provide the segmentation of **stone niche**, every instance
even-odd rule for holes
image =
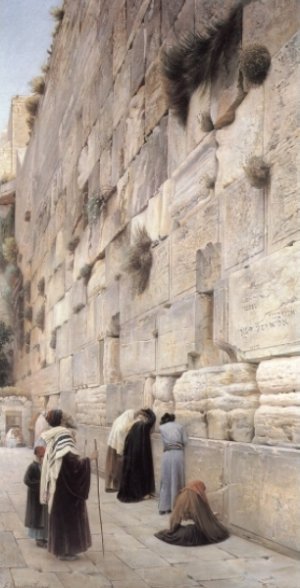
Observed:
[[[254,442],[272,445],[279,445],[292,446],[300,448],[300,357],[287,357],[285,358],[277,358],[261,362],[257,371],[257,381],[260,392],[260,405],[255,414],[255,435]]]
[[[0,444],[5,445],[5,438],[9,428],[16,427],[20,428],[25,445],[31,445],[33,440],[30,429],[32,406],[32,401],[26,397],[21,395],[18,389],[11,388],[11,392],[9,392],[9,388],[0,389]],[[2,390],[4,390],[3,396],[2,394]]]
[[[253,262],[249,268],[232,273],[229,278],[221,281],[216,285],[214,300],[214,343],[230,352],[240,360],[257,362],[275,356],[295,355],[300,353],[300,243],[296,243],[264,258]]]
[[[256,367],[246,363],[238,363],[196,370],[187,371],[176,381],[173,392],[178,420],[185,423],[190,435],[215,439],[231,440],[245,442],[251,442],[254,435],[254,417],[255,411],[259,405],[259,392],[255,379]]]

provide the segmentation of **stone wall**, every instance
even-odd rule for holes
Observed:
[[[82,433],[91,441],[96,433],[104,451],[107,428],[120,411],[145,404],[153,406],[158,416],[165,410],[175,410],[192,437],[214,439],[223,452],[229,441],[232,454],[242,461],[245,441],[260,465],[264,461],[255,444],[299,446],[299,271],[299,200],[296,165],[298,92],[295,59],[298,26],[296,1],[268,0],[243,2],[241,45],[256,42],[266,44],[273,60],[265,84],[251,89],[237,110],[234,123],[219,130],[203,132],[200,116],[209,110],[214,123],[225,112],[236,96],[238,49],[231,47],[230,70],[220,69],[220,74],[209,90],[192,94],[186,128],[168,108],[161,78],[161,52],[186,31],[201,31],[213,16],[226,16],[234,0],[161,2],[157,0],[85,0],[64,2],[65,15],[54,43],[46,85],[23,166],[17,178],[16,231],[24,283],[30,283],[30,296],[25,304],[33,308],[32,319],[24,321],[28,344],[15,355],[15,377],[19,387],[32,392],[35,408],[48,396],[50,407],[58,403],[75,415]],[[135,293],[127,264],[129,248],[135,243],[137,227],[145,227],[151,239],[152,266],[148,286],[141,294]],[[252,156],[261,156],[270,164],[271,180],[265,188],[251,187],[244,170]],[[190,460],[200,453],[201,441],[188,451]],[[209,463],[201,468],[201,477],[210,478]],[[248,528],[245,519],[236,517],[235,525]],[[190,473],[199,476],[196,466]],[[259,527],[256,534],[266,537]]]

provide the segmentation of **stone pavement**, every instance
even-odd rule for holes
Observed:
[[[22,481],[25,470],[32,459],[32,449],[0,449],[0,588],[182,588],[196,587],[211,588],[300,588],[300,562],[274,552],[252,542],[233,536],[221,544],[194,548],[186,548],[167,545],[154,538],[153,533],[167,525],[169,519],[158,514],[156,500],[151,500],[136,504],[123,504],[118,502],[114,494],[104,494],[101,481],[101,499],[103,526],[105,538],[105,558],[102,554],[100,530],[98,515],[96,485],[94,475],[89,503],[89,511],[93,542],[92,548],[77,561],[69,562],[60,561],[45,551],[36,547],[34,542],[28,538],[23,523],[26,494],[26,488]]]

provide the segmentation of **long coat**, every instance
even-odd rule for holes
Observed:
[[[90,462],[89,458],[80,458],[70,452],[65,455],[62,460],[62,464],[58,478],[52,506],[49,518],[49,533],[48,550],[56,556],[73,555],[86,551],[91,545],[91,538],[86,503],[89,494],[91,473],[90,468]]]
[[[24,484],[28,487],[25,517],[25,528],[41,529],[45,527],[47,515],[47,508],[40,503],[39,496],[40,485],[41,467],[39,463],[34,461],[27,468],[24,478]]]

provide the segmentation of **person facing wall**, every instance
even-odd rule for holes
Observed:
[[[155,423],[156,417],[153,411],[149,408],[139,410],[139,416],[138,421],[133,424],[127,435],[125,442],[121,478],[119,491],[117,497],[121,502],[137,502],[145,498],[149,498],[155,491],[155,484],[151,440],[151,432]]]
[[[171,512],[176,497],[179,491],[184,487],[185,481],[185,473],[184,448],[188,441],[187,435],[183,426],[175,422],[175,414],[165,413],[161,419],[159,428],[163,445],[163,452],[161,464],[161,475],[159,501],[159,513],[163,514]]]
[[[170,518],[170,528],[154,533],[158,539],[171,544],[185,546],[195,546],[221,542],[226,539],[229,535],[228,531],[211,510],[206,494],[206,488],[204,483],[200,480],[196,480],[188,483],[179,493],[176,498],[174,508]],[[188,524],[184,523],[188,520]]]

